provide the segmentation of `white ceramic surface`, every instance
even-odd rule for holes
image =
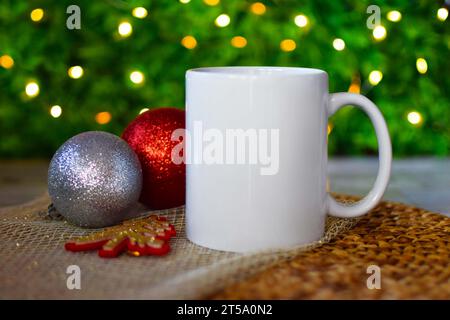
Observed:
[[[323,235],[326,213],[341,217],[352,217],[364,214],[379,202],[388,184],[391,162],[391,146],[386,124],[377,107],[369,100],[361,95],[346,93],[329,94],[327,73],[317,69],[270,67],[219,67],[188,70],[186,76],[186,128],[192,135],[196,123],[202,123],[203,130],[214,129],[225,134],[226,129],[279,129],[279,160],[277,174],[261,175],[261,164],[211,164],[201,163],[187,164],[186,228],[188,238],[196,244],[218,250],[245,252],[267,249],[284,248],[317,240]],[[378,139],[380,164],[379,171],[374,187],[366,197],[355,205],[348,206],[339,203],[326,193],[327,139],[327,119],[342,106],[352,104],[364,110],[373,122]],[[196,136],[186,141],[186,153],[190,155]]]

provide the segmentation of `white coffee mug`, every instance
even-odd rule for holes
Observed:
[[[324,234],[326,214],[341,217],[355,217],[366,213],[377,205],[383,195],[389,180],[392,154],[390,140],[386,124],[378,108],[363,95],[348,93],[329,94],[327,72],[318,69],[277,67],[215,67],[189,70],[186,74],[186,158],[187,168],[186,221],[187,237],[196,244],[217,250],[244,252],[271,249],[286,248],[319,240]],[[373,189],[359,202],[349,205],[337,202],[326,190],[327,163],[327,119],[341,107],[350,104],[360,108],[369,116],[374,126],[379,146],[379,170]]]

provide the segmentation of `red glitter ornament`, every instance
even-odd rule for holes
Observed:
[[[185,164],[176,164],[171,160],[172,149],[181,142],[170,140],[174,129],[185,129],[185,111],[174,108],[159,108],[144,112],[128,125],[122,136],[136,153],[141,163],[143,174],[143,187],[140,198],[141,202],[154,209],[164,209],[179,206],[185,204]]]

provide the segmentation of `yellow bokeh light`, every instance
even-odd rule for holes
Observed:
[[[423,120],[421,114],[419,112],[415,111],[412,111],[407,114],[407,118],[408,122],[409,122],[414,125],[419,125],[422,121]]]
[[[71,78],[76,79],[78,79],[82,77],[84,73],[84,71],[82,67],[80,66],[73,66],[68,69],[68,74]]]
[[[145,19],[143,18],[147,17],[148,13],[147,9],[143,7],[137,7],[132,10],[132,15],[137,18],[141,19]]]
[[[211,6],[215,6],[219,4],[220,2],[220,0],[203,0],[203,2],[207,5]]]
[[[332,131],[333,129],[333,124],[332,123],[328,123],[327,128],[327,132],[328,136]]]
[[[8,55],[4,55],[0,57],[0,66],[1,66],[6,69],[9,69],[13,67],[14,63],[14,61],[12,57]]]
[[[194,49],[197,45],[197,41],[193,36],[189,35],[182,38],[181,43],[185,48],[190,49]]]
[[[231,39],[231,45],[234,47],[238,48],[242,48],[246,46],[247,44],[247,39],[241,36],[236,36]]]
[[[118,31],[119,35],[123,37],[127,37],[131,35],[133,30],[132,26],[129,22],[125,21],[123,22],[121,22],[118,27]]]
[[[337,38],[338,39],[334,39],[333,44],[334,49],[338,51],[341,51],[345,49],[345,44],[344,40]]]
[[[184,4],[188,4],[191,0],[179,0],[180,3]]]
[[[385,27],[381,25],[377,25],[373,30],[373,36],[375,40],[380,41],[386,38],[387,32]]]
[[[44,16],[44,10],[40,8],[38,8],[31,11],[30,16],[31,20],[35,22],[38,22],[42,20]]]
[[[216,26],[221,27],[225,27],[229,25],[231,20],[229,16],[226,14],[220,14],[215,20],[215,22]]]
[[[132,72],[131,72],[129,77],[132,82],[136,84],[140,84],[144,82],[145,78],[144,74],[142,72],[138,71],[134,71]]]
[[[266,7],[263,3],[259,2],[254,2],[250,7],[251,12],[256,15],[263,15],[266,11]]]
[[[57,118],[61,116],[62,112],[62,108],[58,105],[55,105],[50,108],[50,114],[53,118]]]
[[[359,94],[361,89],[359,84],[357,83],[352,83],[349,87],[348,92],[352,93],[356,93]]]
[[[378,70],[374,70],[370,72],[369,76],[369,80],[370,84],[375,85],[373,86],[380,84],[378,83],[382,80],[383,76],[382,72]]]
[[[387,19],[393,22],[397,22],[401,20],[402,16],[402,15],[399,11],[395,10],[391,10],[393,11],[389,11],[387,15]]]
[[[30,97],[34,97],[38,95],[40,91],[39,86],[36,82],[32,81],[31,81],[27,83],[25,87],[25,91],[26,95]]]
[[[307,17],[305,15],[301,14],[296,16],[295,15],[294,22],[297,26],[302,28],[307,26],[308,22],[309,22]]]
[[[426,60],[423,58],[418,58],[416,61],[416,67],[419,73],[424,74],[426,73],[428,69],[428,65]]]
[[[139,114],[141,114],[149,110],[149,108],[142,108],[139,112]]]
[[[445,21],[447,19],[448,15],[448,9],[446,8],[439,8],[437,12],[437,18],[441,21]]]
[[[294,51],[296,48],[296,44],[294,40],[290,39],[283,39],[280,44],[280,48],[282,51],[289,52]]]
[[[101,125],[106,124],[110,122],[112,118],[112,116],[110,112],[104,111],[105,112],[100,112],[96,114],[95,119],[96,122]]]

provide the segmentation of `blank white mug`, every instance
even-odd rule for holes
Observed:
[[[326,214],[341,217],[355,217],[366,213],[377,205],[383,195],[389,180],[392,155],[390,139],[384,119],[378,108],[364,96],[350,93],[339,93],[329,94],[327,72],[317,69],[276,67],[217,67],[188,70],[186,74],[186,129],[190,136],[186,141],[187,168],[186,221],[187,237],[196,244],[218,250],[238,252],[286,248],[318,240],[323,236]],[[337,202],[326,190],[327,161],[327,119],[340,108],[349,104],[361,108],[369,117],[374,125],[379,147],[379,170],[373,189],[359,202],[349,205]],[[261,154],[251,155],[250,144],[244,154],[231,155],[241,160],[234,163],[226,159],[227,134],[229,130],[247,134],[244,141],[249,143],[252,137],[270,143],[271,157],[271,171],[267,168],[269,164],[253,161]],[[211,146],[213,142],[215,151],[211,159]],[[223,153],[217,156],[221,143],[223,147]],[[275,139],[267,139],[268,135]]]

